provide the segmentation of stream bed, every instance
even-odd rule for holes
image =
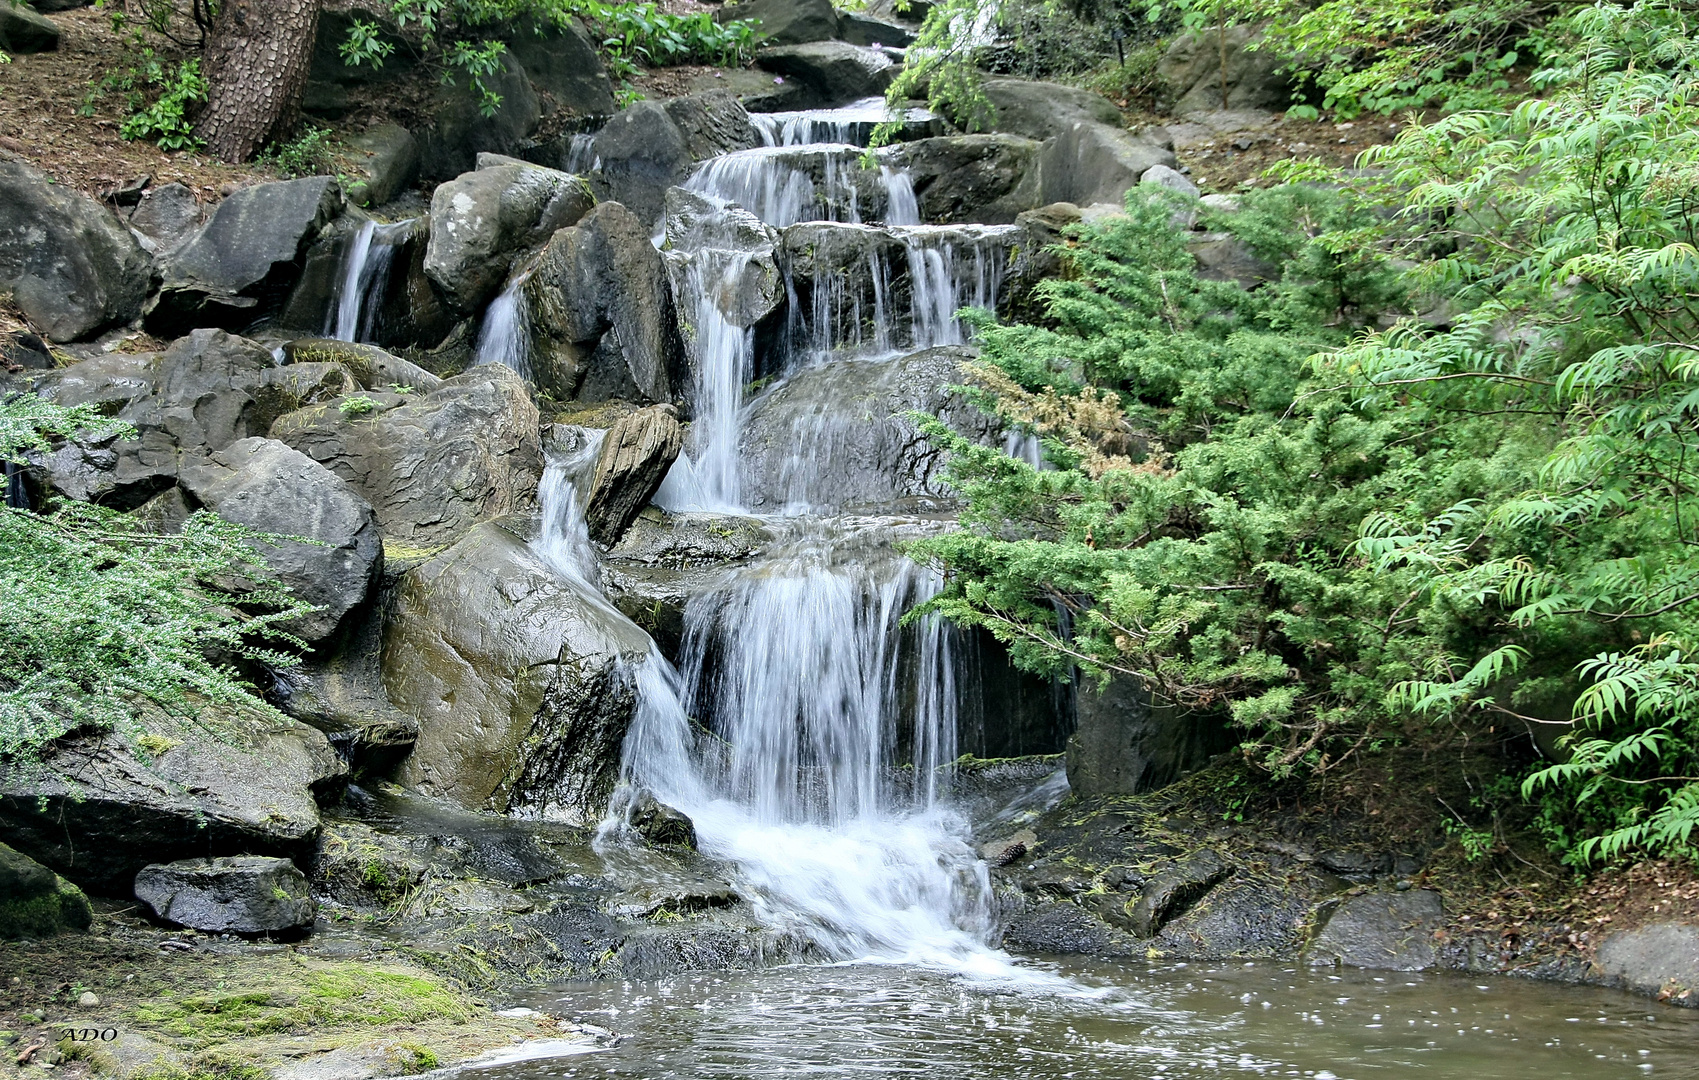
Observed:
[[[1590,1078],[1641,1076],[1699,1077],[1699,1013],[1671,1009],[1607,990],[1448,974],[1310,970],[1284,963],[1118,965],[1070,960],[1023,962],[1021,984],[974,983],[909,967],[865,964],[785,967],[739,974],[705,973],[655,981],[567,986],[534,993],[525,1004],[618,1031],[619,1046],[598,1053],[496,1066],[478,1073],[493,1080],[618,1077],[648,1080],[861,1077],[1188,1078],[1301,1076],[1329,1080],[1418,1074],[1467,1080]]]

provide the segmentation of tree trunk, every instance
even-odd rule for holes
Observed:
[[[321,0],[225,0],[214,24],[206,50],[205,65],[208,99],[197,127],[210,152],[229,163],[248,161],[265,144],[288,137],[297,125],[316,34]]]

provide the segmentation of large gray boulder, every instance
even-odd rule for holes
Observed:
[[[589,188],[580,178],[539,166],[513,162],[466,173],[438,187],[431,200],[431,230],[423,264],[425,272],[460,313],[473,314],[500,290],[516,252],[543,242],[557,230],[575,224],[594,204]]]
[[[14,847],[88,889],[111,895],[129,895],[136,873],[148,864],[198,856],[253,853],[302,858],[311,853],[321,825],[315,791],[331,794],[348,769],[321,733],[303,724],[260,716],[238,716],[221,707],[208,707],[202,720],[222,737],[201,734],[187,739],[181,721],[168,720],[149,706],[139,709],[138,723],[159,739],[145,751],[112,734],[78,734],[53,745],[39,770],[10,769],[0,774],[0,828]]]
[[[0,156],[0,291],[8,291],[31,324],[53,341],[67,342],[89,337],[113,326],[128,323],[140,315],[151,285],[152,263],[131,234],[109,209],[52,181],[43,174],[8,156]],[[20,9],[0,7],[0,16]]]
[[[553,572],[520,537],[498,522],[478,525],[452,548],[404,574],[393,595],[383,643],[383,682],[394,705],[419,721],[419,742],[400,773],[402,782],[426,794],[451,799],[467,807],[535,814],[579,824],[593,824],[604,812],[618,772],[620,748],[636,702],[628,665],[646,660],[650,640],[596,594]]]
[[[1071,790],[1082,796],[1132,795],[1162,787],[1205,765],[1211,757],[1229,748],[1233,742],[1220,716],[1185,712],[1175,707],[1152,703],[1149,693],[1135,680],[1118,675],[1103,686],[1083,685],[1077,691],[1077,727],[1067,745],[1067,770]]]
[[[179,249],[191,238],[203,221],[203,209],[192,191],[183,184],[174,182],[152,188],[145,193],[129,217],[129,226],[141,235],[140,242],[151,254],[168,255]]]
[[[787,45],[831,40],[839,35],[839,17],[829,0],[744,0],[738,3],[727,4],[715,13],[716,21],[755,20],[766,42],[773,45]]]
[[[1226,29],[1224,44],[1216,30],[1184,33],[1175,39],[1157,67],[1157,74],[1169,91],[1170,111],[1179,116],[1222,109],[1235,110],[1281,109],[1288,103],[1292,86],[1290,79],[1280,71],[1287,59],[1270,48],[1251,48],[1262,41],[1261,25],[1241,25]],[[1226,52],[1225,103],[1223,99],[1223,44]]]
[[[972,437],[990,440],[998,423],[954,396],[949,389],[965,380],[959,364],[972,357],[971,351],[960,347],[931,349],[890,360],[843,360],[797,373],[752,404],[740,446],[742,486],[751,506],[764,511],[797,504],[827,510],[906,503],[918,509],[951,503],[951,494],[941,479],[944,455],[921,437],[906,414],[915,410],[942,416],[952,427]]]
[[[915,30],[890,20],[878,18],[863,12],[850,12],[839,12],[840,26],[839,38],[853,45],[904,49],[913,44],[917,37]]]
[[[256,541],[254,545],[268,567],[299,599],[320,609],[279,626],[312,644],[333,636],[349,612],[363,604],[382,570],[382,546],[373,509],[348,483],[310,457],[272,439],[253,437],[239,441],[207,457],[185,465],[180,474],[180,485],[200,502],[226,520],[263,532],[306,539],[306,543],[294,540]]]
[[[1399,892],[1370,892],[1344,900],[1333,912],[1305,955],[1310,965],[1336,965],[1402,971],[1421,971],[1434,965],[1433,932],[1441,926],[1444,913],[1440,893],[1427,890],[1411,890]]]
[[[162,263],[162,288],[146,318],[150,332],[169,337],[201,325],[240,329],[279,309],[300,273],[308,251],[323,229],[343,211],[345,201],[336,179],[321,176],[258,185],[238,190],[223,200],[202,230]]]
[[[603,202],[574,227],[557,231],[537,259],[524,286],[532,323],[532,364],[537,385],[559,397],[595,401],[619,398],[653,403],[672,400],[683,381],[686,364],[673,298],[663,260],[649,239],[649,230],[639,218],[619,202]]]
[[[822,41],[763,49],[756,54],[756,64],[760,68],[801,84],[808,90],[805,107],[829,107],[884,93],[894,79],[899,67],[884,51],[853,45],[840,41]]]
[[[1155,164],[1176,168],[1178,161],[1173,152],[1140,139],[1116,126],[1081,120],[1045,143],[1040,160],[1042,190],[1039,205],[1066,202],[1085,207],[1100,203],[1122,206],[1126,192]]]
[[[1074,123],[1084,121],[1120,126],[1122,114],[1112,102],[1096,93],[1050,82],[1038,82],[1014,79],[989,79],[983,84],[984,93],[995,109],[994,130],[1042,141],[1067,132]]]
[[[697,162],[726,153],[762,145],[742,105],[730,91],[719,90],[664,102],[640,101],[614,115],[597,135],[593,152],[602,165],[594,180],[602,197],[611,198],[630,208],[645,223],[658,224],[663,216],[666,190],[685,182]]]
[[[1047,157],[1049,146],[1015,135],[994,134],[938,137],[903,143],[879,152],[880,163],[909,169],[923,222],[942,224],[969,223],[1011,224],[1019,214],[1051,200],[1041,199],[1040,165],[1041,149]]]
[[[92,916],[89,903],[82,891],[45,867],[5,844],[0,842],[0,940],[51,936],[66,931],[88,929]]]
[[[1594,967],[1605,981],[1644,994],[1655,995],[1674,1004],[1691,1008],[1699,1007],[1699,926],[1689,922],[1659,922],[1612,934],[1600,944],[1595,954]]]
[[[427,393],[402,394],[374,391],[361,396],[372,405],[343,409],[346,400],[315,405],[278,418],[269,434],[322,464],[349,483],[371,504],[385,538],[406,546],[430,548],[449,544],[477,523],[532,506],[543,466],[538,430],[539,415],[523,379],[502,364],[476,366]]]
[[[305,338],[283,344],[284,362],[289,365],[320,364],[334,364],[345,370],[365,388],[380,390],[392,390],[401,386],[420,393],[430,393],[442,385],[443,379],[411,362],[374,346],[329,339]]]
[[[287,859],[257,856],[188,859],[147,866],[136,875],[133,895],[151,908],[158,919],[195,930],[249,935],[283,932],[312,926],[317,911],[306,877]]]
[[[594,468],[585,510],[590,539],[609,547],[618,542],[640,510],[649,504],[682,449],[683,432],[675,411],[669,403],[642,409],[617,421],[606,435]]]
[[[548,27],[540,33],[527,27],[511,37],[507,44],[508,51],[522,66],[538,95],[543,114],[548,117],[560,112],[573,117],[608,116],[617,110],[612,86],[599,50],[591,36],[578,20],[572,19],[561,25]]]
[[[493,115],[485,115],[483,98],[465,77],[439,87],[429,122],[414,129],[420,152],[420,178],[427,183],[440,183],[473,169],[478,153],[514,154],[529,140],[543,118],[543,105],[537,91],[516,56],[505,52],[496,71],[484,77],[484,82],[500,99]]]
[[[136,427],[136,440],[91,442],[71,439],[53,450],[31,457],[45,469],[49,485],[66,497],[131,510],[174,485],[185,454],[204,456],[242,439],[266,434],[275,418],[300,407],[328,377],[335,386],[334,373],[319,371],[309,376],[277,367],[269,350],[253,342],[215,329],[202,329],[176,341],[163,356],[103,357],[81,363],[42,380],[37,391],[64,406],[92,403],[118,407],[118,416]]]
[[[23,54],[58,50],[61,39],[61,31],[53,21],[28,8],[8,3],[0,6],[0,50]]]
[[[414,183],[419,174],[420,154],[417,140],[408,130],[394,123],[384,123],[375,126],[348,141],[359,174],[349,185],[348,198],[353,205],[371,207],[386,203]]]

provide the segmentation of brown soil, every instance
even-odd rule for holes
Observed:
[[[118,134],[123,117],[123,95],[95,93],[102,78],[128,70],[139,58],[112,28],[110,17],[92,7],[50,16],[64,32],[61,47],[57,52],[14,56],[10,65],[0,65],[0,147],[18,154],[59,181],[93,196],[135,176],[151,175],[156,184],[178,181],[194,189],[204,202],[217,199],[224,184],[240,185],[275,177],[256,167],[232,167],[193,152],[167,153],[147,141],[124,142]],[[161,39],[153,42],[161,59],[177,60],[181,53]]]
[[[1232,113],[1211,114],[1194,120],[1145,112],[1127,113],[1128,126],[1136,130],[1160,125],[1174,136],[1175,153],[1190,179],[1205,193],[1230,193],[1248,186],[1269,186],[1276,180],[1264,174],[1278,162],[1315,160],[1334,168],[1355,168],[1360,154],[1371,147],[1391,142],[1404,124],[1384,117],[1363,117],[1347,122],[1297,120],[1278,116]]]

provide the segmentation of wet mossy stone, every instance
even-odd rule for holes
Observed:
[[[0,939],[14,939],[49,936],[73,930],[86,932],[91,922],[90,904],[82,891],[45,867],[0,842]]]

